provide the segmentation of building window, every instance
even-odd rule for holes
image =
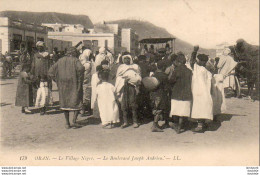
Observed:
[[[13,49],[11,50],[20,50],[20,46],[22,42],[22,35],[14,34],[13,35]]]
[[[122,41],[118,40],[118,47],[121,47],[121,42]]]
[[[34,37],[28,36],[26,36],[26,42],[28,51],[31,52],[32,50],[35,46]]]
[[[92,40],[92,43],[93,47],[98,47],[98,40]]]
[[[87,48],[91,48],[92,44],[92,41],[90,40],[83,40],[83,45]]]
[[[37,36],[37,41],[43,41],[44,43],[44,38],[38,37]]]

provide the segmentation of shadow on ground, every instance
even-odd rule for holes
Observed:
[[[90,117],[87,118],[79,121],[77,123],[83,126],[90,125],[99,125],[101,122],[100,118]]]
[[[8,85],[13,84],[15,83],[2,83],[4,84],[0,84],[1,86],[4,85]]]
[[[221,127],[221,123],[226,121],[230,121],[233,116],[247,116],[245,115],[231,114],[227,114],[226,113],[222,114],[215,116],[214,121],[209,123],[208,126],[207,130],[205,131],[216,131]]]
[[[1,107],[11,105],[13,103],[1,103],[0,105]]]

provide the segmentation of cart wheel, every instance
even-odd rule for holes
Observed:
[[[235,76],[235,80],[236,90],[236,97],[239,98],[241,97],[241,88],[239,80],[237,77],[238,76]]]

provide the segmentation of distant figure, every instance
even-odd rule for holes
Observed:
[[[166,59],[166,49],[165,48],[162,48],[158,49],[157,63],[159,60],[163,60]]]
[[[70,47],[67,52],[67,54],[51,67],[49,71],[49,76],[55,80],[58,86],[59,93],[60,107],[64,112],[65,117],[66,121],[66,127],[67,129],[71,128],[70,122],[69,119],[69,111],[74,111],[73,124],[72,126],[77,127],[81,127],[80,125],[76,123],[77,118],[80,110],[82,108],[83,92],[83,88],[82,88],[84,76],[84,67],[76,56],[77,54],[77,49],[74,47]]]
[[[151,45],[149,51],[149,53],[154,54],[155,53],[154,46],[155,45]]]
[[[0,50],[0,78],[5,78],[5,74],[4,63],[5,59],[3,54],[2,54]]]
[[[12,76],[13,61],[13,60],[11,55],[8,53],[5,55],[5,63],[6,71],[6,75],[10,77]]]
[[[171,49],[169,44],[167,43],[165,47],[166,51],[166,53],[168,56],[171,52]]]
[[[140,55],[144,55],[148,53],[148,49],[147,44],[145,44],[141,51]]]

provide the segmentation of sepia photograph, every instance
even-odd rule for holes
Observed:
[[[1,99],[0,114],[0,166],[173,166],[259,166],[259,0],[253,0],[83,0],[0,0],[0,95]]]

